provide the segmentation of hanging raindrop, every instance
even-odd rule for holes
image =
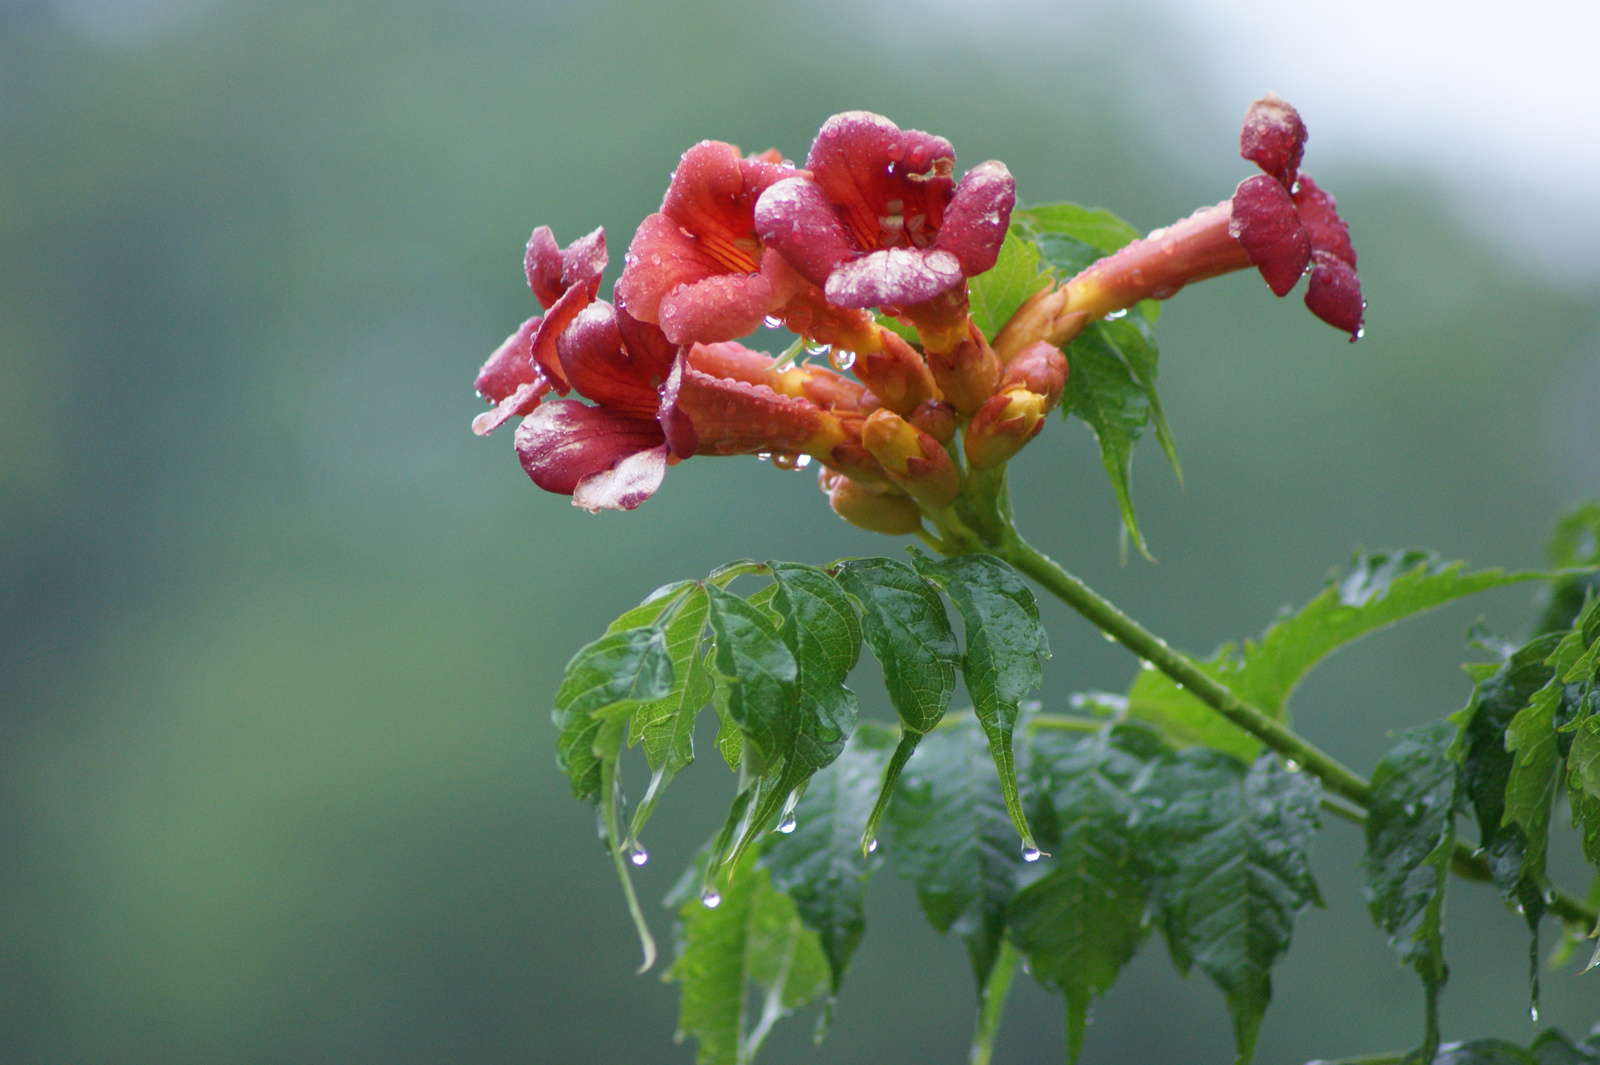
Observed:
[[[836,349],[830,349],[829,356],[829,363],[836,370],[840,372],[848,372],[853,366],[856,360],[856,355],[853,351]]]
[[[794,814],[791,812],[785,814],[776,827],[775,831],[785,835],[793,833],[798,825]]]
[[[704,906],[709,909],[713,909],[718,907],[722,900],[720,894],[713,889],[708,889],[701,894],[701,901]]]
[[[878,846],[878,841],[875,837],[868,841],[866,849],[869,854],[877,852]]]
[[[1039,860],[1043,854],[1038,847],[1025,845],[1022,850],[1022,856],[1025,862],[1033,863]]]
[[[629,859],[634,866],[643,866],[649,861],[649,855],[646,849],[636,841],[630,845]]]

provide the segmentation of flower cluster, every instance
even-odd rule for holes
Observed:
[[[1192,280],[1255,265],[1280,296],[1311,266],[1308,307],[1338,327],[1359,333],[1362,306],[1353,250],[1332,200],[1297,169],[1306,133],[1293,109],[1271,95],[1251,106],[1241,152],[1263,169],[1225,202],[1135,243],[1027,302],[990,342],[969,314],[968,280],[995,267],[1015,203],[1014,180],[1001,162],[983,162],[958,178],[950,142],[862,111],[836,115],[822,126],[802,168],[772,150],[747,157],[730,144],[704,140],[684,153],[661,205],[634,233],[612,303],[597,298],[608,255],[599,229],[562,250],[547,227],[535,230],[524,258],[529,287],[546,312],[523,323],[483,365],[476,389],[494,405],[473,424],[484,435],[517,416],[516,451],[533,482],[590,510],[635,508],[658,488],[668,466],[697,454],[760,454],[793,469],[818,461],[821,485],[838,514],[865,528],[897,534],[919,531],[924,518],[951,506],[968,471],[998,468],[1030,441],[1062,400],[1069,366],[1060,349],[1087,323],[1147,298],[1166,298]],[[764,323],[787,327],[813,355],[828,351],[831,367],[773,357],[737,343]]]

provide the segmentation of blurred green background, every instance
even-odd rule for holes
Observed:
[[[828,113],[862,107],[951,138],[964,163],[1005,159],[1025,200],[1078,199],[1151,228],[1225,196],[1250,169],[1233,154],[1246,96],[1202,106],[1214,84],[1198,45],[1153,30],[1159,7],[1031,24],[1037,8],[960,9],[935,3],[416,2],[365,4],[4,1],[0,13],[0,1060],[17,1063],[692,1062],[692,1047],[673,1045],[675,989],[632,972],[637,951],[589,810],[572,802],[554,764],[549,702],[567,656],[653,587],[743,555],[811,561],[899,548],[835,520],[811,481],[747,459],[685,463],[639,512],[591,517],[528,484],[505,431],[485,442],[468,433],[477,364],[532,309],[520,261],[529,229],[549,223],[563,243],[603,222],[616,271],[634,224],[656,206],[680,151],[705,136],[800,157]],[[1118,561],[1115,509],[1090,437],[1078,423],[1053,427],[1014,464],[1014,495],[1029,536],[1176,644],[1197,651],[1260,630],[1283,604],[1305,601],[1353,548],[1426,545],[1479,564],[1535,565],[1555,511],[1600,490],[1600,350],[1594,276],[1495,244],[1430,170],[1319,151],[1317,111],[1298,98],[1313,135],[1307,163],[1351,220],[1370,306],[1367,340],[1354,346],[1248,276],[1183,292],[1162,316],[1164,396],[1186,469],[1181,490],[1150,443],[1138,452],[1136,497],[1157,564]],[[1421,993],[1368,923],[1358,881],[1359,833],[1336,821],[1319,838],[1316,860],[1328,908],[1303,915],[1262,1033],[1260,1061],[1291,1062],[1411,1045]],[[872,884],[867,935],[820,1052],[804,1019],[779,1027],[766,1062],[964,1061],[973,1008],[963,951],[922,926],[911,893],[886,870]],[[1336,657],[1296,697],[1301,731],[1365,771],[1389,744],[1385,730],[1436,719],[1465,701],[1463,633],[1476,617],[1516,635],[1533,615],[1526,590],[1510,590],[1424,619]],[[1200,976],[1180,981],[1153,940],[1095,1015],[1083,1062],[1232,1060],[1221,996]],[[1446,1035],[1529,1037],[1522,924],[1483,887],[1458,885],[1448,901]],[[641,891],[658,898],[719,819],[733,780],[705,743],[654,821]],[[1044,698],[1126,685],[1134,663],[1061,609],[1045,606],[1054,648]],[[997,1061],[1059,1061],[1061,1010],[1042,990],[1018,984]],[[1544,1018],[1579,1032],[1600,1017],[1597,978],[1548,977]],[[1556,856],[1568,887],[1585,886],[1570,846]]]

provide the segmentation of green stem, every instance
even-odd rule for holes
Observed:
[[[1020,956],[1009,940],[1003,939],[989,977],[981,991],[981,1001],[978,1022],[975,1030],[968,1065],[990,1065],[995,1037],[998,1032],[1006,999]]]
[[[1315,775],[1328,790],[1364,808],[1370,804],[1370,789],[1367,781],[1262,711],[1245,703],[1232,691],[1203,672],[1191,659],[1176,651],[1053,561],[1017,537],[997,552],[1019,570],[1035,580],[1107,634],[1237,725],[1258,738],[1270,749]]]
[[[1178,652],[1013,532],[1002,543],[988,548],[1066,603],[1098,628],[1285,759],[1299,765],[1318,778],[1329,792],[1365,810],[1372,803],[1369,782],[1203,672],[1190,658]],[[1548,900],[1548,912],[1566,921],[1593,927],[1598,918],[1595,906],[1555,889]],[[1470,844],[1458,840],[1452,858],[1452,870],[1465,880],[1491,881],[1488,865]],[[1348,820],[1357,820],[1355,811],[1325,802],[1323,807]]]

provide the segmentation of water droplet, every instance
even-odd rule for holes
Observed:
[[[1128,313],[1125,308],[1109,312],[1105,315],[1105,319],[1114,321],[1124,318]]]
[[[815,345],[808,345],[805,349],[808,355],[819,357],[829,352],[830,346],[826,344],[819,344]]]
[[[1413,802],[1405,804],[1404,811],[1407,817],[1415,817],[1417,810],[1417,805]]]
[[[785,835],[793,833],[797,826],[797,822],[793,812],[784,815],[776,827],[775,831]]]
[[[793,463],[791,468],[796,471],[801,471],[807,468],[812,462],[812,456],[805,454],[793,455]]]
[[[1101,635],[1106,642],[1116,642],[1115,637],[1111,633],[1102,631]]]
[[[857,355],[852,351],[847,350],[831,349],[829,355],[829,364],[839,372],[848,372],[854,365]]]
[[[759,461],[768,461],[773,457],[771,452],[762,451],[757,453],[756,456]]]
[[[1285,769],[1292,773],[1300,772],[1301,768],[1299,763],[1293,759],[1286,759],[1284,764]]]
[[[1039,860],[1042,855],[1041,850],[1035,846],[1027,846],[1025,845],[1022,850],[1022,856],[1025,862],[1035,862]]]
[[[1179,682],[1175,682],[1175,687],[1180,691],[1185,689],[1185,685]]]
[[[722,900],[720,894],[713,889],[706,889],[701,896],[701,901],[704,906],[709,909],[713,909],[719,906]]]
[[[630,847],[629,859],[634,866],[643,866],[649,861],[649,855],[646,849],[639,843],[636,840]]]
[[[1531,1022],[1537,1024],[1539,1020],[1539,1008],[1537,1002],[1530,1004],[1529,1014]]]
[[[779,329],[783,324],[781,319],[774,316],[767,316],[764,320],[765,326],[770,329]]]
[[[878,849],[878,841],[875,837],[868,841],[866,849],[868,854],[875,853]]]
[[[1146,670],[1152,670],[1156,667],[1149,660],[1141,659],[1140,664],[1141,669]]]

